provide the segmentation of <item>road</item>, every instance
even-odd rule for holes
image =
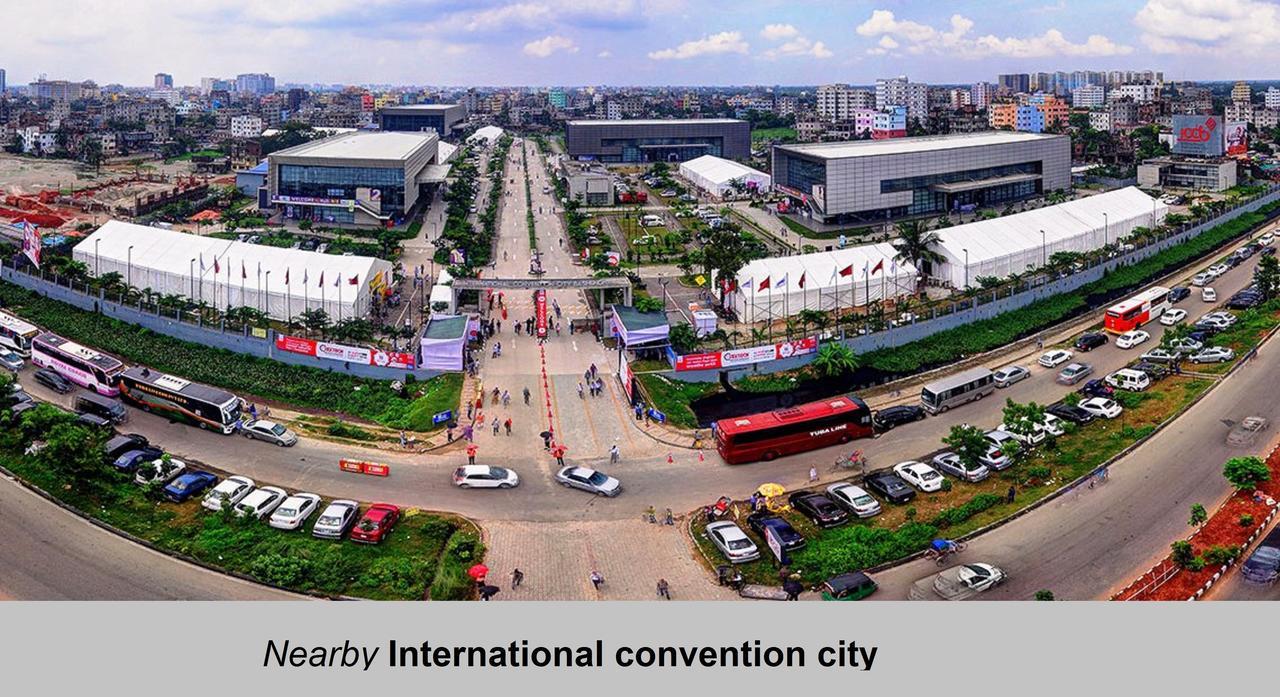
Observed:
[[[0,577],[0,600],[288,600],[302,597],[236,579],[170,558],[102,529],[50,503],[11,480],[0,477]]]

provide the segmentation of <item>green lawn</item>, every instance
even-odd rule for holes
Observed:
[[[790,127],[777,127],[773,128],[757,129],[753,130],[751,136],[753,141],[779,140],[788,141],[794,141],[797,135],[795,129]]]
[[[168,160],[169,162],[188,161],[196,157],[210,157],[214,158],[226,156],[224,155],[226,154],[218,150],[210,149],[206,149],[185,154]]]
[[[673,381],[659,375],[641,373],[636,376],[655,407],[666,415],[668,423],[678,427],[693,429],[698,427],[696,419],[689,405],[692,401],[712,393],[720,388],[717,382],[699,383],[690,383]]]
[[[864,236],[875,233],[871,228],[853,228],[823,232],[812,230],[789,216],[781,215],[777,217],[789,228],[798,235],[812,239],[838,239],[842,234],[854,241]]]

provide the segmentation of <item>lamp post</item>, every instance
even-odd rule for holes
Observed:
[[[94,273],[95,277],[100,276],[100,262],[99,247],[100,239],[95,239],[95,271]]]
[[[1105,211],[1103,214],[1104,222],[1104,247],[1109,244],[1109,235],[1108,228],[1109,226],[1108,215]]]
[[[130,245],[127,250],[127,289],[132,288],[131,267],[131,254],[134,247],[133,245]]]
[[[189,265],[189,276],[190,288],[189,299],[194,299],[195,295],[194,266],[197,258],[191,258]]]
[[[1040,234],[1042,235],[1042,267],[1047,266],[1047,250],[1046,235],[1044,230],[1040,230]]]
[[[963,248],[962,250],[965,256],[965,289],[967,290],[969,283],[969,254],[967,248]]]

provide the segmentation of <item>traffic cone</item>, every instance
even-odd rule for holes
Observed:
[[[703,462],[705,461],[704,454],[700,451],[699,450],[698,458],[699,462]]]
[[[673,461],[673,456],[669,453],[667,457],[667,463],[669,464],[673,464],[674,460]]]

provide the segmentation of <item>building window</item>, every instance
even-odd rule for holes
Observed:
[[[403,213],[405,200],[404,173],[403,169],[359,167],[334,167],[291,165],[281,164],[279,168],[278,195],[345,200],[355,200],[357,188],[366,187],[381,190],[381,213]]]

